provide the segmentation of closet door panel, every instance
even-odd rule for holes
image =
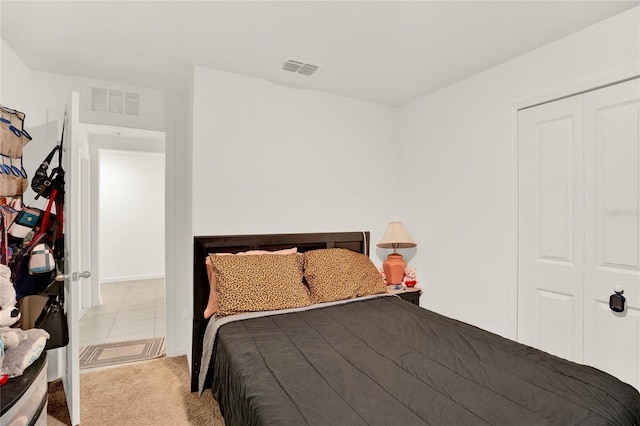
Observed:
[[[582,101],[579,96],[521,111],[519,115],[519,190],[518,341],[574,361],[582,361],[583,273],[583,218],[582,214],[583,202]]]
[[[608,306],[608,300],[601,300],[592,299],[588,301],[590,305],[587,309],[587,314],[585,332],[585,364],[593,366],[609,373],[640,390],[640,372],[638,343],[640,338],[640,313],[637,308],[629,308],[625,315],[615,316]],[[622,321],[620,317],[625,317]]]
[[[588,93],[584,95],[585,129],[585,299],[586,306],[585,327],[585,362],[613,374],[636,387],[640,387],[640,147],[640,81],[637,79]],[[608,308],[609,297],[614,291],[614,286],[621,286],[628,305],[624,313],[615,313]]]

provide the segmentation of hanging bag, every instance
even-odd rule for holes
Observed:
[[[66,346],[69,342],[69,337],[67,316],[64,311],[63,293],[50,296],[41,313],[34,324],[36,328],[42,329],[48,332],[50,336],[45,346],[44,350],[54,349]]]
[[[16,299],[19,300],[24,297],[39,293],[43,291],[54,281],[57,274],[57,269],[45,274],[31,274],[29,266],[31,250],[39,244],[35,243],[25,247],[17,254],[17,258],[15,266],[15,271],[13,284],[16,292]]]
[[[30,207],[26,207],[19,212],[10,226],[7,232],[13,237],[21,239],[25,238],[28,233],[39,224],[41,216],[43,212],[39,209]]]
[[[50,244],[54,244],[60,236],[61,230],[61,224],[62,217],[55,214],[54,225],[50,226],[51,209],[56,195],[56,190],[54,190],[50,199],[43,217],[39,232],[34,237],[21,251],[17,258],[17,264],[14,277],[14,284],[17,299],[42,292],[55,281],[55,277],[58,273],[54,256],[53,255],[54,249],[50,248]],[[43,267],[46,263],[47,270]],[[56,206],[58,211],[60,206]],[[32,266],[37,272],[32,270]],[[37,248],[38,252],[34,253]]]
[[[48,274],[55,270],[56,266],[53,251],[47,243],[40,243],[31,250],[29,261],[29,273],[32,275]]]
[[[41,242],[36,244],[32,243],[32,248],[29,255],[29,273],[32,275],[38,275],[49,274],[55,270],[56,266],[53,251],[46,242]],[[45,239],[49,226],[51,212],[52,206],[55,196],[49,200],[43,219],[40,232],[34,239],[39,240]],[[52,229],[52,238],[51,236],[54,245],[57,234],[57,221],[54,221]]]
[[[57,188],[57,195],[60,202],[62,202],[64,195],[65,173],[62,167],[62,157],[65,125],[66,119],[66,112],[63,119],[62,132],[60,142],[47,156],[36,171],[31,183],[32,188],[36,194],[35,200],[41,196],[45,198],[50,198],[52,191]],[[51,174],[47,174],[48,168],[56,152],[58,153],[58,166],[51,170]]]
[[[35,172],[31,182],[31,187],[38,196],[42,194],[44,196],[46,191],[45,187],[45,183],[49,178],[48,169],[55,154],[61,147],[57,144],[50,152],[47,156],[43,161]],[[47,196],[48,199],[48,193]]]

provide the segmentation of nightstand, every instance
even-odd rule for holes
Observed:
[[[421,288],[411,287],[407,287],[403,286],[401,289],[397,290],[393,289],[393,286],[388,286],[388,292],[392,294],[396,294],[397,295],[404,300],[419,306],[419,300],[422,293]]]

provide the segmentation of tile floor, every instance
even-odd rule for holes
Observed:
[[[99,344],[155,337],[164,337],[166,329],[165,320],[165,294],[164,279],[150,279],[146,280],[101,284],[103,305],[89,309],[80,321],[80,346]]]

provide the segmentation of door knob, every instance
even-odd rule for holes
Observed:
[[[623,295],[624,291],[621,286],[617,285],[613,287],[615,294],[611,295],[609,301],[609,306],[612,311],[620,313],[624,312],[626,299]]]
[[[84,271],[82,272],[73,272],[71,275],[71,281],[73,282],[78,281],[81,279],[88,278],[92,275],[90,271]],[[62,274],[58,274],[55,278],[55,280],[60,282],[63,281],[69,277],[68,275]]]

